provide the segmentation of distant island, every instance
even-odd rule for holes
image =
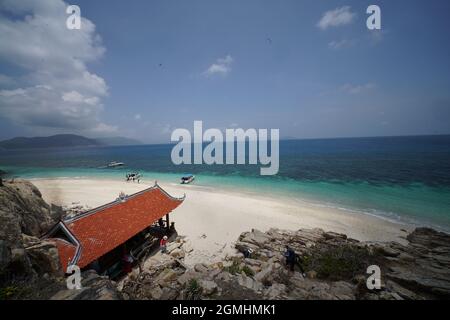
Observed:
[[[96,141],[101,143],[102,145],[117,146],[133,145],[137,145],[144,144],[140,141],[135,139],[117,136],[118,137],[113,137],[95,138]]]
[[[134,145],[143,144],[140,141],[133,139],[122,137],[98,138],[88,138],[83,136],[72,134],[60,134],[44,137],[18,137],[7,140],[0,141],[0,149],[20,149],[43,148],[72,147],[102,146],[127,145]]]

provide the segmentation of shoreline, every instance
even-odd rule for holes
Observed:
[[[338,211],[343,214],[356,215],[365,215],[374,218],[383,220],[390,223],[407,227],[411,230],[417,227],[428,227],[448,234],[449,230],[435,223],[424,221],[409,217],[404,217],[399,214],[374,210],[369,211],[364,209],[354,208],[341,204],[330,202],[326,202],[322,200],[309,197],[305,195],[299,195],[275,191],[269,194],[266,189],[259,192],[255,189],[240,186],[232,187],[228,185],[224,186],[220,185],[216,186],[206,185],[200,185],[195,182],[191,184],[181,186],[180,184],[176,183],[171,180],[168,180],[164,179],[143,179],[141,184],[151,185],[155,182],[165,185],[183,188],[193,188],[193,190],[206,191],[212,192],[218,194],[224,193],[255,198],[268,199],[276,201],[284,201],[301,206],[305,206],[317,208],[317,210],[327,210]],[[23,179],[31,181],[37,181],[42,180],[46,181],[53,180],[90,180],[124,182],[123,177],[99,176],[62,176],[58,177],[34,177],[30,178],[24,177],[16,177],[19,179]]]
[[[362,214],[382,219],[392,223],[415,227],[429,227],[446,233],[450,232],[450,225],[447,216],[450,209],[450,202],[445,201],[446,195],[450,195],[450,187],[439,188],[420,183],[402,184],[372,184],[367,181],[358,181],[341,183],[333,181],[299,181],[287,178],[275,179],[256,179],[250,176],[220,175],[202,173],[197,175],[198,181],[193,182],[192,187],[217,192],[244,194],[252,198],[261,196],[277,200],[285,199],[289,202],[296,201],[301,205],[315,206],[320,210],[325,207],[351,214]],[[97,170],[93,168],[51,168],[15,167],[5,167],[11,169],[11,173],[17,170],[16,175],[5,176],[5,178],[21,178],[29,180],[68,179],[106,180],[123,181],[126,170]],[[152,184],[155,179],[162,183],[177,186],[180,175],[172,172],[156,172],[143,170],[142,182],[147,181]]]
[[[180,185],[162,181],[157,183],[172,196],[179,197],[186,193],[186,200],[170,215],[180,236],[185,236],[194,250],[185,259],[185,264],[192,265],[199,263],[213,263],[228,255],[235,254],[234,243],[242,232],[258,229],[264,232],[272,228],[291,230],[297,230],[303,228],[320,228],[326,231],[332,231],[345,234],[350,237],[362,241],[378,242],[395,241],[403,244],[407,242],[405,238],[406,234],[414,229],[414,226],[395,222],[379,217],[357,212],[353,213],[335,208],[315,206],[303,201],[280,197],[261,195],[252,195],[248,193],[235,191],[225,191],[218,188],[189,185]],[[122,190],[129,195],[154,185],[154,179],[150,184],[142,180],[140,184],[120,180],[101,178],[37,178],[29,180],[40,190],[45,202],[68,206],[75,202],[93,208],[114,200]]]

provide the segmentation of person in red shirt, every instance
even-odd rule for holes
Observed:
[[[124,247],[122,258],[122,269],[123,273],[127,274],[132,271],[132,267],[133,259]]]
[[[168,238],[167,236],[163,236],[163,237],[160,241],[160,248],[162,253],[166,253],[167,251],[167,244]]]

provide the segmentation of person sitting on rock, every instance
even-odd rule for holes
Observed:
[[[133,259],[132,257],[124,247],[122,257],[122,272],[125,274],[127,274],[131,272],[132,271],[132,267]]]
[[[168,238],[167,236],[163,236],[163,237],[160,241],[160,245],[161,253],[166,253],[167,251],[167,244]]]
[[[243,253],[245,258],[251,258],[253,251],[251,248],[246,248]]]

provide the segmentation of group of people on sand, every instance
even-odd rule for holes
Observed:
[[[135,182],[136,180],[139,184],[140,182],[140,174],[136,173],[130,173],[126,175],[126,179],[127,183],[129,181]]]

